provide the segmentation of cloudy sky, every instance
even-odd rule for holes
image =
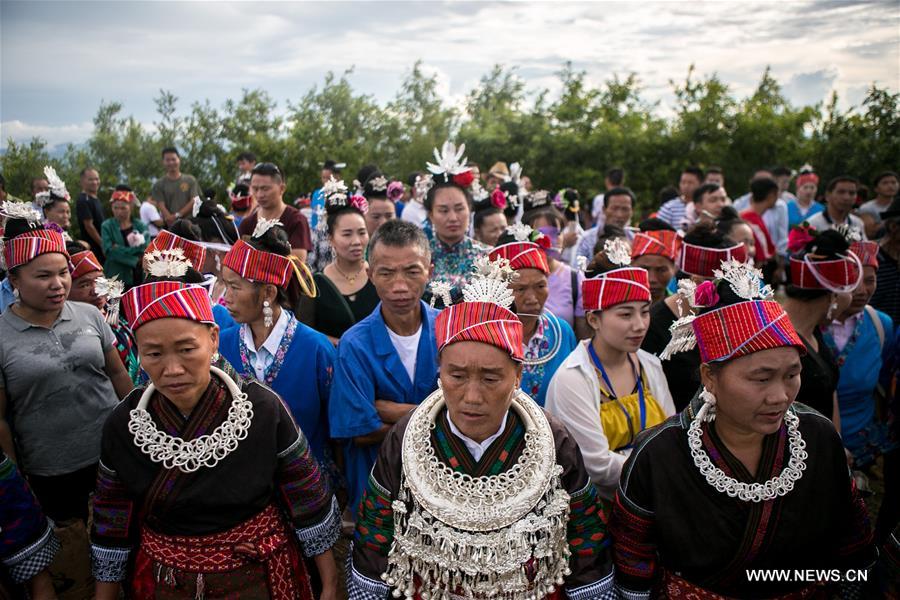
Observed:
[[[669,78],[682,79],[693,62],[700,74],[718,73],[739,95],[751,90],[768,64],[791,100],[798,104],[820,102],[836,89],[847,103],[858,102],[871,82],[900,90],[900,0],[850,2],[839,0],[748,2],[391,2],[150,2],[18,1],[1,0],[0,9],[0,148],[10,137],[19,141],[38,134],[52,144],[83,141],[90,134],[91,121],[101,100],[124,102],[126,112],[149,124],[154,120],[153,98],[161,87],[178,95],[181,106],[207,98],[217,105],[246,88],[264,87],[277,101],[296,100],[327,73],[354,67],[353,87],[384,101],[390,98],[416,59],[422,59],[426,72],[438,75],[441,94],[456,104],[495,63],[518,66],[530,89],[559,89],[555,74],[567,60],[598,83],[615,73],[637,72],[647,100],[658,101],[663,112],[672,100]]]

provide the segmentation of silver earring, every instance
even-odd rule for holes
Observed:
[[[270,304],[267,299],[263,304],[264,325],[268,328],[274,325],[273,311]]]
[[[211,364],[214,364],[219,361],[220,357],[220,355],[217,350],[212,356],[211,359]]]
[[[831,304],[826,315],[826,319],[830,321],[833,320],[835,310],[836,311],[838,307],[838,304],[836,298]]]
[[[14,288],[13,291],[14,298],[17,300],[20,298],[20,293],[18,289],[19,288]]]
[[[709,422],[714,421],[716,416],[716,409],[717,397],[709,391],[704,386],[701,391],[699,397],[703,401],[703,405],[699,411],[696,418]]]

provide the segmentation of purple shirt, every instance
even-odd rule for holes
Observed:
[[[576,277],[577,287],[576,304],[573,308],[572,274],[574,269],[564,263],[558,262],[555,271],[548,276],[548,287],[549,291],[547,300],[545,304],[545,308],[574,328],[574,317],[583,317],[584,313],[581,288],[581,284],[584,279],[584,274],[578,270]]]

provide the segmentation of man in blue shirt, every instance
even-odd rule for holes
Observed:
[[[350,503],[349,508],[354,516],[381,443],[390,427],[413,409],[437,387],[437,351],[434,333],[434,322],[437,312],[421,300],[431,274],[431,259],[429,243],[421,229],[412,223],[400,220],[390,220],[377,229],[368,246],[368,273],[381,301],[373,313],[345,332],[340,341],[330,396],[329,417],[331,437],[342,442]]]

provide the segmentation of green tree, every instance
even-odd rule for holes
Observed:
[[[52,165],[57,169],[59,165],[50,160],[47,150],[47,143],[43,139],[35,137],[26,143],[18,143],[11,139],[8,140],[6,151],[0,159],[0,164],[6,183],[6,191],[22,200],[31,200],[31,180],[36,177],[43,177],[43,169],[45,165]]]

